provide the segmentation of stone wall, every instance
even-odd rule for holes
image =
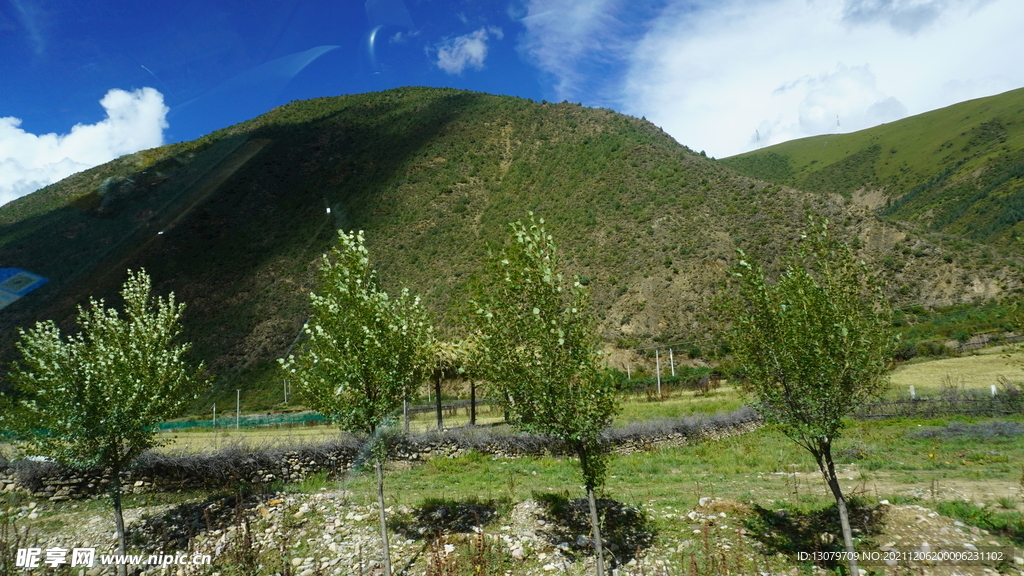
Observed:
[[[316,473],[328,472],[328,476],[338,476],[366,458],[366,440],[349,436],[317,445],[287,448],[252,449],[236,446],[211,453],[174,455],[155,452],[146,453],[132,466],[121,474],[122,488],[128,493],[190,489],[237,487],[241,484],[256,486],[280,482],[298,482]],[[456,429],[410,436],[400,435],[386,437],[389,460],[413,463],[440,457],[455,457],[473,451],[501,458],[564,454],[564,445],[551,438],[511,433],[506,430],[480,427],[473,429]],[[702,440],[713,440],[747,432],[760,427],[760,421],[748,409],[708,419],[688,419],[639,425],[632,428],[610,430],[605,437],[615,453],[624,454],[648,450],[660,446],[679,446]],[[27,460],[8,462],[0,461],[0,491],[28,493],[37,498],[59,501],[97,496],[107,492],[112,479],[110,470],[75,471],[52,463]]]

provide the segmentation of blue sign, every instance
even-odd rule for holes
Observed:
[[[47,279],[41,276],[16,268],[0,268],[0,310],[46,283]]]

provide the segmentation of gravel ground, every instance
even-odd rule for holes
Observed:
[[[125,513],[133,544],[148,553],[181,552],[212,555],[211,565],[137,568],[135,574],[219,575],[263,573],[296,576],[382,574],[376,505],[356,505],[345,490],[323,491],[313,494],[282,493],[249,498],[239,503],[233,497],[203,502],[134,508]],[[785,558],[764,556],[761,545],[742,527],[752,508],[741,502],[706,498],[694,510],[647,509],[661,525],[672,525],[684,537],[668,543],[663,539],[618,570],[620,575],[742,574],[785,575],[825,573],[819,569],[798,568]],[[569,542],[551,542],[551,526],[538,503],[527,499],[475,534],[455,535],[432,547],[422,541],[391,534],[392,565],[408,574],[426,574],[431,561],[436,565],[465,554],[468,541],[484,538],[507,558],[506,575],[593,574],[593,558],[573,560]],[[984,532],[940,515],[922,506],[891,506],[882,501],[883,527],[873,540],[876,550],[971,550],[1007,544]],[[99,554],[114,550],[115,542],[110,514],[75,508],[79,505],[55,504],[28,505],[10,512],[21,518],[35,520],[42,547],[96,547]],[[1002,563],[977,563],[959,566],[913,565],[910,572],[875,566],[873,570],[934,576],[1014,574],[1024,576],[1024,559],[1017,550]],[[111,567],[72,572],[86,576],[115,573]],[[251,564],[262,568],[245,568],[248,552],[261,553]],[[410,513],[407,508],[387,508],[389,514]]]

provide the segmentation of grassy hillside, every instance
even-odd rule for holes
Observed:
[[[969,241],[923,235],[886,223],[854,205],[754,180],[681,146],[650,123],[609,111],[444,89],[404,88],[385,92],[296,102],[198,140],[134,154],[74,176],[0,208],[0,262],[50,277],[47,286],[0,312],[0,351],[10,360],[16,327],[50,317],[70,328],[75,307],[91,295],[114,302],[127,268],[146,267],[160,293],[174,292],[187,303],[186,336],[218,380],[209,401],[233,401],[236,387],[250,406],[270,406],[278,400],[280,384],[274,361],[291,347],[305,319],[319,256],[336,242],[335,228],[365,229],[369,251],[387,289],[407,286],[424,297],[444,330],[460,325],[468,282],[490,247],[504,241],[508,223],[532,210],[547,220],[570,269],[590,285],[606,341],[633,344],[699,341],[711,331],[707,308],[738,247],[770,263],[797,238],[807,211],[831,217],[864,257],[881,267],[898,305],[947,305],[997,297],[1019,287],[1017,266]]]
[[[991,97],[973,100],[851,134],[825,135],[792,141],[722,160],[727,165],[749,176],[810,191],[838,194],[876,209],[893,220],[911,221],[926,229],[1002,245],[1011,244],[1024,230],[1024,88]]]

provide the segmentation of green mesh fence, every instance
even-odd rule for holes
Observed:
[[[163,422],[158,425],[158,430],[176,430],[201,427],[208,428],[242,428],[278,426],[299,426],[315,424],[325,424],[329,421],[320,414],[308,412],[291,414],[266,414],[244,415],[237,419],[234,415],[216,418],[216,422],[212,419]]]

